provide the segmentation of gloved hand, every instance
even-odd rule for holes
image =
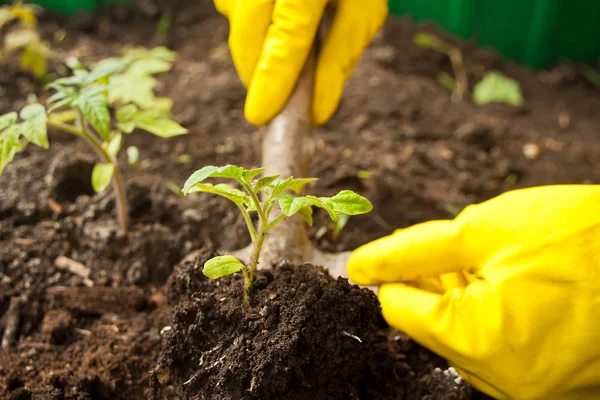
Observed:
[[[384,316],[390,325],[406,333],[416,341],[442,356],[473,386],[497,399],[600,399],[600,185],[556,185],[512,191],[478,205],[469,206],[453,220],[426,222],[394,233],[357,249],[348,262],[349,279],[360,285],[380,285],[378,294]]]
[[[320,47],[316,65],[313,110],[313,123],[318,125],[324,123],[333,115],[340,101],[344,84],[349,77],[363,51],[383,24],[387,16],[387,0],[214,0],[217,10],[229,18],[230,24],[229,44],[234,64],[248,91],[245,107],[246,118],[251,124],[264,125],[283,108],[293,89],[310,50],[326,6],[331,5],[334,10],[328,35]]]

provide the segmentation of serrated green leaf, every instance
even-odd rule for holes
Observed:
[[[523,98],[520,85],[516,80],[509,78],[498,72],[493,71],[487,73],[482,80],[475,85],[473,93],[473,101],[477,104],[485,104],[493,102],[503,102],[515,106],[521,106],[523,103]]]
[[[96,193],[100,193],[104,191],[108,186],[111,182],[114,171],[115,166],[110,163],[99,163],[94,166],[92,173],[92,186]]]
[[[249,182],[257,176],[261,174],[266,171],[266,168],[259,168],[255,169],[245,170],[242,175],[242,179],[243,179],[247,182]]]
[[[129,104],[124,106],[117,109],[116,114],[117,121],[122,122],[131,121],[134,116],[139,110],[137,106],[133,104]]]
[[[238,180],[240,180],[244,171],[243,168],[228,164],[224,166],[206,166],[195,172],[191,175],[185,183],[182,190],[184,194],[187,194],[192,187],[197,184],[200,183],[209,178],[228,178]]]
[[[313,216],[312,218],[313,212],[312,207],[306,207],[299,210],[298,213],[310,227],[311,226],[313,225]]]
[[[139,150],[137,147],[133,146],[129,146],[126,151],[127,153],[128,163],[131,165],[137,165],[139,162]]]
[[[255,190],[253,191],[258,191],[265,187],[267,187],[272,183],[279,178],[279,175],[275,175],[273,176],[269,176],[260,178],[255,184],[253,188]]]
[[[306,198],[313,200],[313,205],[320,208],[325,209],[328,213],[330,217],[330,219],[334,222],[336,222],[339,216],[335,209],[333,207],[329,202],[323,200],[327,200],[327,198],[318,198],[314,196],[310,195],[306,196]]]
[[[4,129],[4,130],[0,135],[0,173],[1,175],[7,164],[14,158],[15,154],[22,150],[23,147],[19,139],[21,129],[18,124],[13,124]]]
[[[199,192],[203,192],[215,194],[219,195],[226,198],[239,205],[244,205],[246,202],[246,197],[247,197],[245,193],[226,184],[219,184],[215,185],[202,183],[198,183],[191,188],[187,193],[189,194]]]
[[[11,112],[0,116],[0,132],[2,131],[8,127],[16,123],[18,116],[17,112]]]
[[[139,75],[149,75],[161,73],[169,71],[172,67],[171,63],[163,60],[157,59],[141,59],[134,62],[128,69],[128,73]]]
[[[102,137],[104,141],[108,141],[110,132],[110,115],[107,102],[105,98],[101,96],[95,96],[97,97],[85,98],[80,98],[74,103],[80,108],[86,119]]]
[[[297,213],[300,209],[313,206],[314,202],[310,199],[306,197],[295,197],[291,195],[281,195],[278,199],[279,205],[283,213],[288,217],[289,217]]]
[[[307,184],[317,180],[316,178],[295,178],[292,176],[282,181],[273,182],[272,186],[274,187],[273,192],[274,197],[279,195],[287,190],[291,190],[296,194],[300,193]]]
[[[65,61],[65,64],[69,69],[74,70],[81,70],[85,69],[85,68],[78,58],[74,57],[70,56],[72,57],[68,57]]]
[[[45,107],[40,104],[35,103],[25,106],[21,111],[20,116],[24,121],[22,125],[22,134],[28,141],[36,145],[45,149],[49,147],[47,132],[47,123],[48,119]]]
[[[303,190],[306,185],[317,180],[316,178],[294,178],[289,184],[287,188],[288,190],[292,190],[294,193],[298,194]]]
[[[122,142],[122,136],[120,133],[116,133],[111,139],[107,146],[107,151],[111,156],[116,157],[118,153],[120,150]]]
[[[121,131],[127,134],[128,134],[134,131],[135,129],[135,122],[133,121],[128,121],[126,122],[118,122],[117,124],[117,128]]]
[[[139,118],[135,117],[135,124],[137,127],[155,135],[164,138],[169,138],[186,134],[188,133],[188,130],[176,122],[172,120],[168,119],[155,119]]]
[[[111,103],[119,102],[124,104],[133,103],[144,109],[151,108],[155,102],[155,96],[153,92],[156,82],[152,77],[143,75],[136,75],[126,73],[110,77],[110,84],[111,88],[109,92],[109,98]]]
[[[355,215],[364,214],[370,212],[373,208],[372,203],[364,197],[350,190],[343,190],[333,197],[327,198],[319,198],[322,202],[330,206],[338,213],[350,215]]]
[[[83,85],[87,85],[99,80],[122,72],[131,64],[132,60],[128,58],[109,58],[99,62],[87,75],[82,82]]]
[[[204,264],[203,273],[206,276],[211,279],[217,279],[222,277],[227,276],[240,271],[246,267],[235,257],[230,255],[221,256],[215,257],[209,260]]]

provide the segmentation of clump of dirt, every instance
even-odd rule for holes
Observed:
[[[180,386],[185,396],[201,399],[231,398],[248,400],[255,399],[299,400],[312,398],[341,399],[404,398],[452,391],[448,383],[431,379],[421,382],[415,379],[419,371],[414,371],[397,352],[392,357],[378,300],[373,292],[349,283],[345,278],[331,278],[326,269],[308,264],[296,265],[282,263],[272,269],[257,272],[254,305],[249,309],[243,302],[243,279],[239,276],[230,276],[217,281],[195,279],[197,292],[190,292],[190,277],[197,275],[213,251],[209,250],[200,254],[199,258],[181,264],[170,279],[169,299],[182,301],[173,308],[172,323],[165,337],[156,377],[159,382],[169,376]],[[453,383],[458,397],[445,398],[470,399],[472,392],[467,385]],[[184,296],[176,296],[177,289],[184,291]],[[410,349],[410,341],[405,341],[405,351]],[[435,366],[421,372],[431,373]],[[398,342],[399,333],[392,340]],[[444,366],[442,359],[436,366]]]
[[[257,276],[255,298],[256,306],[249,310],[243,302],[243,283],[238,275],[212,283],[213,291],[199,292],[175,307],[173,312],[172,329],[166,337],[159,363],[170,370],[173,376],[183,387],[186,395],[199,398],[272,399],[296,400],[311,398],[346,399],[360,396],[360,385],[366,374],[368,363],[373,357],[373,346],[377,330],[383,327],[378,301],[374,293],[349,284],[346,279],[332,279],[325,269],[309,265],[297,266],[282,264],[272,271],[260,271]]]

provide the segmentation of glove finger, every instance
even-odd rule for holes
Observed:
[[[283,108],[293,89],[302,68],[313,45],[315,37],[327,0],[280,0],[275,3],[272,16],[272,22],[269,27],[262,51],[252,75],[245,106],[245,114],[248,121],[255,125],[263,125],[271,119]]]
[[[229,44],[231,51],[233,62],[243,84],[247,87],[250,83],[255,68],[263,50],[263,49],[271,21],[274,5],[274,0],[240,0],[234,10],[231,10],[231,5],[229,1],[223,0],[219,0],[225,12],[229,12],[230,25]]]
[[[232,0],[214,0],[215,7],[218,12],[223,15],[227,17],[230,15],[232,6]]]
[[[360,285],[372,285],[381,283],[415,281],[425,277],[437,277],[446,273],[455,272],[471,267],[473,263],[469,259],[468,252],[462,251],[461,223],[454,221],[441,220],[427,222],[397,231],[392,235],[378,239],[359,248],[352,253],[347,264],[349,279]]]
[[[352,0],[350,1],[340,1],[331,22],[330,28],[319,52],[315,80],[315,91],[312,114],[313,122],[318,125],[322,124],[331,118],[338,106],[342,95],[344,84],[349,78],[362,53],[382,26],[388,14],[387,2],[383,0]]]
[[[502,318],[499,305],[487,283],[480,281],[466,287],[451,290],[440,295],[398,283],[381,285],[378,293],[383,315],[389,325],[404,332],[417,342],[466,370],[476,369],[476,362],[488,356],[493,349],[494,343],[500,343],[499,333]]]

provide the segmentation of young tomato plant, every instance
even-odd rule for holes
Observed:
[[[413,39],[414,43],[421,47],[426,48],[433,49],[439,52],[446,54],[450,60],[455,77],[454,79],[444,72],[438,73],[438,80],[442,85],[448,89],[461,101],[468,91],[468,76],[467,72],[461,51],[456,47],[448,43],[443,41],[431,34],[422,32],[416,34]]]
[[[313,225],[313,207],[325,209],[332,221],[337,221],[341,215],[359,215],[372,211],[372,204],[365,198],[349,190],[344,190],[332,197],[298,196],[307,184],[317,179],[311,178],[298,178],[290,177],[284,180],[280,179],[278,175],[258,177],[265,173],[265,168],[247,170],[239,166],[228,165],[224,166],[207,166],[195,172],[185,183],[182,191],[185,195],[197,192],[205,192],[223,196],[236,204],[243,216],[254,246],[248,267],[244,265],[235,257],[230,255],[218,256],[206,262],[202,272],[212,280],[241,271],[244,276],[245,284],[244,297],[249,305],[251,290],[263,243],[270,230],[285,219],[298,213],[308,225]],[[226,178],[235,180],[244,190],[237,189],[227,184],[216,184],[202,183],[209,178]],[[257,212],[260,226],[256,229],[250,216],[250,212]],[[276,215],[272,214],[278,204],[280,210]]]
[[[124,232],[128,230],[128,216],[125,186],[116,161],[122,142],[123,134],[131,133],[137,128],[165,138],[186,134],[187,130],[170,118],[171,100],[155,97],[153,90],[155,82],[152,74],[170,70],[175,54],[162,46],[152,50],[138,49],[126,51],[122,57],[105,59],[89,70],[74,58],[66,62],[73,75],[52,81],[47,87],[55,92],[46,102],[46,107],[40,104],[29,104],[20,111],[21,123],[17,123],[17,113],[13,112],[0,117],[0,174],[9,161],[30,142],[43,148],[48,148],[47,128],[51,128],[82,138],[98,155],[101,160],[93,169],[91,180],[95,192],[102,192],[112,181],[116,192],[119,221]],[[111,118],[111,110],[114,111],[115,118]]]
[[[3,42],[0,51],[0,57],[4,63],[6,59],[9,55],[19,52],[21,70],[31,73],[35,78],[40,79],[45,78],[47,71],[47,62],[52,53],[49,43],[41,39],[40,34],[37,29],[37,7],[30,5],[23,5],[21,0],[16,0],[14,4],[0,7],[0,32],[2,32]]]

